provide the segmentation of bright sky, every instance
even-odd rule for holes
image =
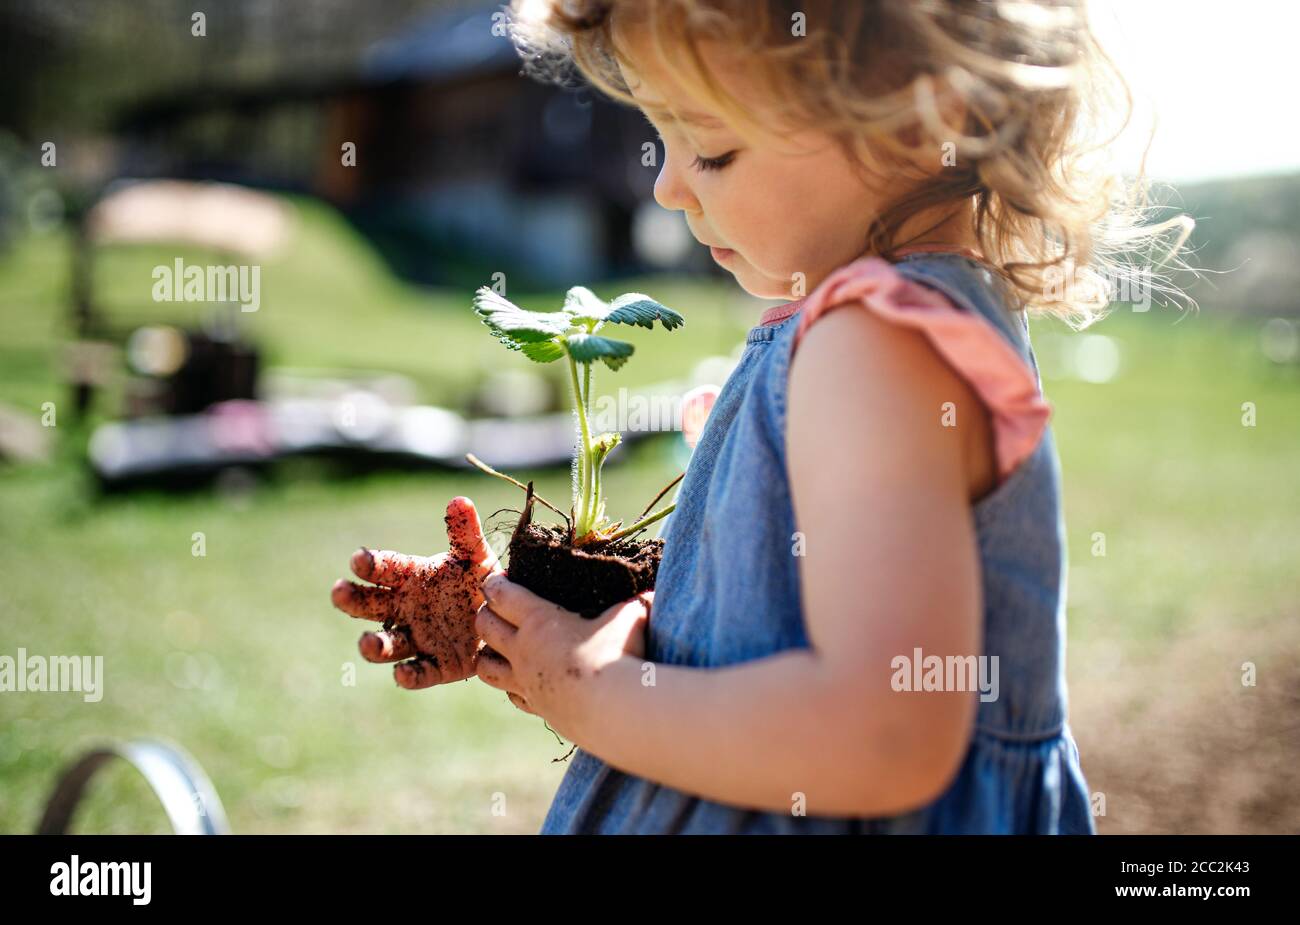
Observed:
[[[1300,171],[1300,105],[1295,94],[1295,72],[1300,54],[1297,38],[1300,25],[1300,2],[1281,0],[1089,0],[1094,29],[1104,47],[1120,65],[1134,93],[1136,109],[1132,125],[1117,151],[1126,168],[1136,167],[1149,132],[1153,113],[1158,115],[1156,135],[1148,158],[1147,173],[1154,178],[1176,181],[1235,175]]]

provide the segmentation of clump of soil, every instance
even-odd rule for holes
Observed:
[[[533,496],[531,482],[524,508],[509,545],[508,579],[551,601],[588,619],[594,618],[607,609],[644,591],[653,590],[664,544],[662,539],[636,540],[630,537],[613,541],[599,540],[574,547],[565,527],[532,523]]]

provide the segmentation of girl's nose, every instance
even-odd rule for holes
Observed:
[[[683,176],[674,159],[668,155],[665,148],[664,160],[654,186],[654,195],[656,200],[665,210],[698,211],[699,205]]]

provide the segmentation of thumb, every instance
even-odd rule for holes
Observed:
[[[479,581],[500,567],[495,553],[487,542],[476,508],[469,498],[458,495],[448,503],[445,519],[446,529],[450,547],[450,554],[453,559],[470,562]]]

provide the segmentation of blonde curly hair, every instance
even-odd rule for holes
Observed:
[[[913,216],[970,209],[981,255],[1014,287],[1019,307],[1055,314],[1077,329],[1103,316],[1115,287],[1142,286],[1175,296],[1175,288],[1160,271],[1184,245],[1193,224],[1185,215],[1154,223],[1145,179],[1125,180],[1108,165],[1107,146],[1131,118],[1132,100],[1123,78],[1096,42],[1081,0],[513,0],[509,31],[530,76],[564,85],[574,70],[610,98],[637,107],[618,63],[632,58],[614,39],[627,27],[648,38],[662,60],[672,62],[675,77],[748,137],[814,128],[829,135],[865,172],[910,171],[919,183],[874,216],[862,252],[889,258],[909,243],[899,233]],[[741,52],[780,125],[762,125],[722,87],[708,66],[700,42],[721,42]],[[1099,138],[1108,117],[1121,116],[1109,137]],[[939,169],[915,177],[926,156]],[[1142,262],[1163,251],[1154,268]]]

